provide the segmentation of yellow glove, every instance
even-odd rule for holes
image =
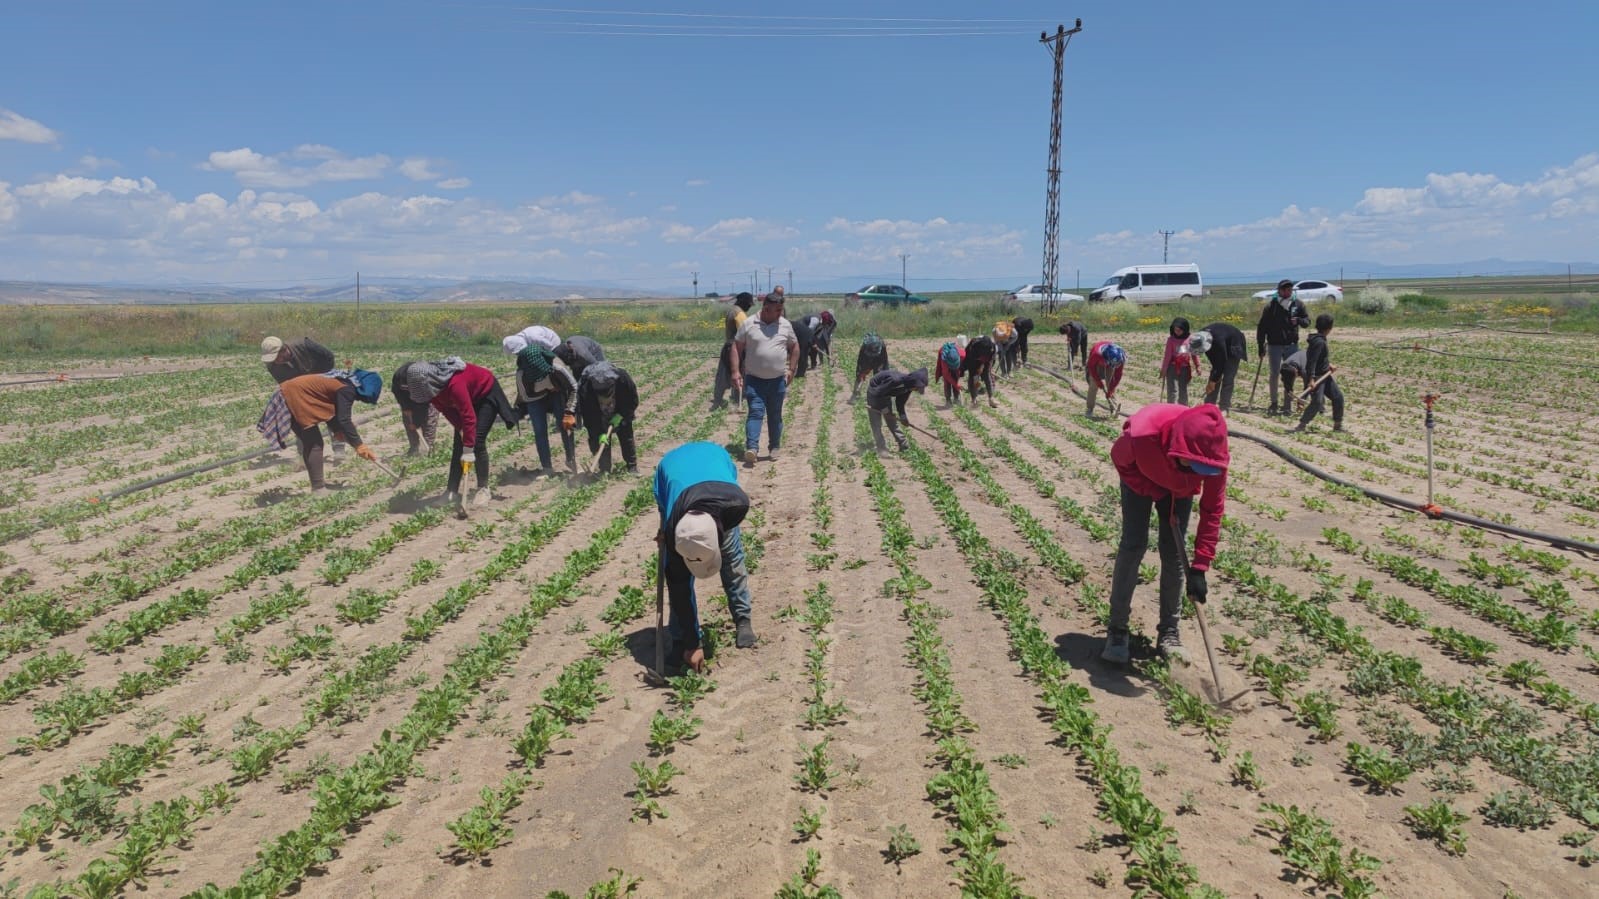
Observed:
[[[561,424],[562,431],[571,432],[576,426],[576,418],[573,413],[569,412],[562,415]]]
[[[463,459],[460,463],[463,475],[468,475],[472,473],[474,464],[472,460],[467,460]]]
[[[363,444],[355,448],[355,452],[358,457],[371,462],[378,462],[377,457],[374,451],[368,446]]]

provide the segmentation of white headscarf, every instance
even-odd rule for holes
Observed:
[[[561,343],[561,339],[556,332],[546,326],[536,325],[527,328],[517,334],[505,337],[502,341],[502,347],[507,355],[514,356],[518,354],[530,344],[537,344],[553,352]]]

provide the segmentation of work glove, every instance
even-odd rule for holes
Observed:
[[[618,414],[613,414],[607,425],[611,428],[619,427],[623,420],[621,414],[617,413]]]
[[[368,446],[363,444],[355,448],[355,452],[357,456],[367,461],[374,462],[378,461],[375,452]]]
[[[1208,591],[1208,585],[1205,571],[1188,569],[1186,588],[1188,597],[1196,604],[1202,605],[1206,602]]]
[[[563,414],[561,421],[561,427],[563,431],[570,432],[576,427],[576,418],[573,413],[568,412]]]
[[[463,476],[472,474],[474,465],[473,460],[462,459],[460,463],[461,469]]]

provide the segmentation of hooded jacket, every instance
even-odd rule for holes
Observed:
[[[1086,356],[1085,365],[1088,377],[1104,391],[1107,398],[1112,396],[1121,379],[1126,367],[1125,363],[1110,370],[1103,358],[1103,351],[1105,347],[1112,345],[1112,341],[1099,341],[1094,344]]]
[[[922,368],[913,372],[903,373],[888,370],[877,373],[870,380],[867,391],[867,403],[869,408],[874,408],[880,411],[887,411],[891,403],[895,404],[897,414],[903,419],[909,396],[914,390],[925,389],[928,383],[927,369]]]
[[[1305,305],[1295,295],[1284,301],[1275,295],[1267,301],[1257,327],[1257,345],[1290,346],[1299,343],[1299,327],[1309,327],[1310,321]]]
[[[979,336],[971,341],[966,348],[959,373],[981,375],[985,374],[991,366],[996,350],[993,340],[987,336]]]
[[[432,405],[453,425],[459,434],[464,448],[475,448],[478,422],[477,407],[487,402],[493,407],[492,412],[503,421],[506,427],[513,427],[520,417],[506,398],[491,370],[468,363],[463,370],[455,374],[431,401]]]
[[[1227,471],[1230,461],[1226,421],[1217,406],[1209,404],[1187,407],[1175,404],[1152,404],[1143,407],[1124,422],[1123,431],[1111,448],[1111,457],[1123,484],[1138,495],[1162,502],[1169,497],[1181,499],[1200,496],[1199,515],[1192,569],[1206,571],[1215,557],[1225,502]],[[1176,459],[1188,459],[1223,469],[1221,473],[1205,478],[1177,465]]]
[[[1186,366],[1192,371],[1197,369],[1197,359],[1187,350],[1188,340],[1192,333],[1187,318],[1177,317],[1172,324],[1159,369],[1161,375],[1175,374],[1179,365]]]
[[[935,368],[936,376],[946,385],[953,388],[958,395],[959,392],[959,372],[961,367],[958,361],[954,367],[949,366],[944,359],[941,348]],[[959,359],[964,360],[965,350],[957,346],[957,352]]]
[[[596,341],[586,336],[572,336],[554,349],[554,354],[568,366],[576,377],[581,377],[588,366],[605,360],[604,351]]]
[[[632,421],[639,402],[635,383],[627,372],[609,362],[599,362],[589,367],[579,382],[577,392],[577,406],[578,414],[589,433],[603,435],[608,429],[611,416],[619,413],[624,420]],[[607,393],[613,398],[611,407],[608,412],[602,399]]]

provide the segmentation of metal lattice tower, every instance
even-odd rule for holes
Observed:
[[[1082,30],[1082,21],[1079,17],[1070,31],[1059,25],[1055,35],[1041,33],[1040,42],[1050,48],[1053,57],[1054,67],[1045,221],[1045,240],[1042,281],[1045,293],[1045,308],[1052,313],[1057,305],[1060,157],[1063,80],[1063,61],[1065,49],[1071,37]]]

